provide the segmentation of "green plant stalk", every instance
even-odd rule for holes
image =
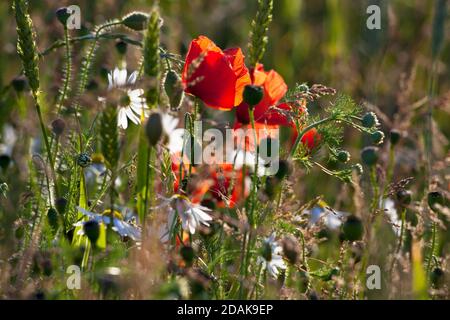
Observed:
[[[373,193],[373,198],[371,206],[372,211],[374,211],[378,208],[379,204],[379,187],[377,181],[376,173],[376,169],[375,166],[371,166],[370,169],[370,182],[372,187]]]
[[[331,116],[330,116],[311,124],[303,129],[298,135],[295,141],[290,153],[289,158],[290,159],[295,155],[299,144],[300,144],[301,140],[306,133],[310,130],[319,126],[325,123],[335,120],[335,117]]]
[[[434,222],[433,221],[432,228],[431,243],[428,257],[427,262],[427,266],[426,270],[427,278],[429,277],[431,270],[432,262],[433,258],[437,252],[436,253],[437,249],[436,244],[438,243],[437,224]]]
[[[60,96],[58,100],[57,113],[59,114],[60,112],[67,95],[68,95],[69,91],[69,87],[71,79],[72,65],[71,51],[70,42],[70,37],[68,29],[66,25],[64,25],[64,38],[66,53],[65,51],[66,59],[66,67],[64,80],[63,84],[63,88]]]

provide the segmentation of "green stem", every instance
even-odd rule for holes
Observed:
[[[327,122],[335,120],[335,117],[331,116],[329,117],[327,117],[316,122],[311,124],[302,130],[298,135],[295,141],[290,153],[289,158],[292,158],[295,154],[303,136],[310,130],[319,126]]]

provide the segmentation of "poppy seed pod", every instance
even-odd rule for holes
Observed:
[[[345,240],[352,241],[356,241],[361,240],[364,232],[364,228],[361,219],[353,215],[352,215],[347,218],[347,219],[343,225],[343,236]]]
[[[9,155],[3,154],[4,155],[0,155],[0,169],[1,167],[4,171],[7,170],[11,162],[11,159]]]
[[[181,78],[175,71],[171,70],[167,74],[165,79],[164,86],[166,93],[168,97],[171,110],[178,110],[184,95],[184,92]]]
[[[194,261],[195,255],[194,249],[190,246],[183,246],[180,250],[180,254],[184,261],[188,266],[192,265],[193,261]]]
[[[136,31],[140,31],[144,30],[149,19],[149,15],[145,13],[141,12],[132,12],[122,18],[122,24],[131,29]]]
[[[439,288],[440,287],[444,284],[445,274],[443,270],[441,268],[437,267],[432,271],[432,272],[430,276],[431,280],[432,283],[435,288]]]
[[[379,125],[378,119],[375,113],[371,112],[367,112],[363,117],[361,121],[363,126],[367,128],[371,128]]]
[[[59,214],[64,215],[66,209],[67,203],[68,201],[64,198],[58,198],[57,200],[56,198],[55,204],[56,210],[57,210]]]
[[[291,174],[292,170],[292,166],[290,162],[287,160],[279,160],[278,170],[276,174],[275,173],[275,177],[281,180],[285,177]]]
[[[27,83],[27,78],[23,75],[22,75],[15,77],[11,82],[11,84],[16,92],[19,93],[23,92],[25,90]]]
[[[406,206],[410,204],[411,202],[412,196],[412,192],[409,190],[400,190],[396,193],[396,197],[398,201],[402,206]]]
[[[371,139],[373,143],[378,145],[382,143],[383,143],[385,135],[384,134],[382,131],[376,131],[371,134]]]
[[[342,150],[338,152],[337,157],[338,161],[342,162],[343,163],[347,163],[350,159],[350,153],[348,151]]]
[[[396,145],[399,141],[401,138],[401,132],[399,130],[393,129],[390,132],[389,136],[391,144],[394,145]]]
[[[163,131],[162,118],[160,113],[158,112],[154,112],[149,115],[145,128],[147,137],[149,142],[151,146],[156,146],[156,145],[162,137]]]
[[[445,205],[445,201],[444,197],[441,192],[437,191],[432,192],[428,193],[428,204],[430,208],[434,211],[437,210],[436,204],[437,205],[443,206]]]
[[[51,124],[52,130],[55,135],[58,136],[62,135],[65,129],[66,125],[65,121],[63,119],[57,118],[59,119],[55,119]]]
[[[369,166],[372,166],[376,164],[378,160],[378,149],[377,147],[369,146],[363,149],[361,153],[361,156],[363,163]]]
[[[118,40],[115,45],[117,52],[121,55],[125,55],[127,51],[127,43],[122,40]]]
[[[99,223],[95,220],[92,220],[88,221],[83,224],[83,228],[84,232],[93,245],[94,244],[95,244],[99,237],[100,233],[100,228]]]
[[[57,211],[53,208],[49,208],[49,209],[47,212],[47,220],[50,226],[53,230],[56,230],[58,227],[58,215]]]
[[[263,99],[264,95],[264,91],[262,87],[257,85],[246,85],[243,92],[243,101],[249,105],[251,107],[252,107],[258,104]]]
[[[62,7],[56,10],[56,16],[60,23],[64,26],[66,26],[68,18],[70,17],[70,15],[66,7]]]

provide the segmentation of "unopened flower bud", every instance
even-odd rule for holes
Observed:
[[[364,232],[364,228],[361,219],[353,215],[352,215],[348,217],[343,225],[343,236],[345,240],[352,241],[356,241],[361,240]]]
[[[9,155],[3,154],[4,155],[0,155],[0,168],[4,171],[6,171],[8,168],[11,162],[11,159]]]
[[[65,121],[63,119],[57,118],[59,119],[55,119],[51,124],[52,130],[55,135],[58,136],[62,135],[65,129],[66,125]]]
[[[371,112],[369,112],[365,114],[362,119],[362,125],[367,128],[371,128],[375,126],[379,125],[378,119],[375,113]]]
[[[284,159],[280,160],[279,161],[277,174],[276,172],[275,176],[280,180],[281,180],[285,177],[291,174],[292,170],[292,166],[290,162],[287,160],[282,160]]]
[[[149,115],[149,116],[145,127],[148,140],[151,146],[156,146],[156,145],[159,141],[161,138],[163,133],[162,118],[160,113],[158,112],[154,112]]]
[[[143,12],[133,12],[129,14],[122,18],[122,24],[131,29],[136,31],[140,31],[144,30],[149,19],[149,15]]]
[[[180,254],[184,261],[188,266],[192,265],[193,262],[195,257],[195,253],[193,248],[191,246],[187,245],[188,246],[183,246],[180,250]]]
[[[117,52],[121,55],[125,55],[127,51],[127,43],[125,41],[121,40],[118,40],[115,45]]]
[[[342,162],[343,163],[347,163],[350,159],[350,153],[348,151],[342,150],[338,152],[337,157],[338,161]]]
[[[376,131],[371,134],[371,139],[373,143],[378,145],[382,143],[383,143],[385,135],[384,134],[382,131]]]
[[[389,136],[391,144],[394,145],[396,145],[399,141],[401,138],[401,132],[399,130],[393,129],[390,132]]]
[[[412,193],[410,190],[406,190],[402,189],[403,190],[399,190],[396,194],[396,197],[401,206],[406,206],[410,204],[412,199]]]
[[[56,10],[56,16],[60,23],[64,26],[66,26],[68,18],[70,17],[70,13],[69,13],[67,8],[66,7],[62,7]]]
[[[434,211],[437,210],[437,206],[436,205],[444,206],[445,204],[445,199],[441,192],[437,191],[432,192],[428,193],[428,204],[430,208]]]
[[[246,85],[243,92],[243,101],[249,105],[251,107],[252,107],[256,105],[262,100],[264,96],[264,92],[262,87],[261,86],[253,85]]]
[[[63,199],[62,197],[55,200],[55,205],[56,209],[60,215],[64,215],[66,209],[67,203],[68,202],[64,197]]]
[[[20,93],[24,91],[27,85],[27,78],[23,75],[22,75],[15,77],[11,82],[11,84],[14,89],[17,93]]]
[[[363,149],[361,153],[361,156],[363,163],[369,166],[372,166],[376,164],[378,160],[378,149],[377,147],[369,146]]]
[[[183,85],[180,77],[174,70],[170,70],[167,74],[165,79],[164,86],[167,96],[168,96],[171,110],[178,110],[184,95]]]
[[[58,215],[57,211],[53,208],[50,208],[47,212],[47,219],[48,223],[53,230],[56,230],[58,227]]]
[[[95,220],[89,220],[83,224],[83,228],[84,232],[93,245],[94,244],[97,242],[100,234],[100,228],[99,223]]]

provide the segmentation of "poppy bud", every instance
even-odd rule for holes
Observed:
[[[25,229],[23,225],[19,225],[16,229],[15,231],[15,235],[16,239],[22,239],[25,233]]]
[[[165,79],[164,86],[167,96],[168,96],[171,110],[178,110],[179,107],[184,95],[184,92],[181,78],[179,76],[175,71],[171,70],[167,74]]]
[[[54,208],[50,208],[47,212],[47,220],[50,226],[53,230],[56,230],[58,227],[58,214],[56,210]]]
[[[193,248],[192,247],[188,245],[189,246],[183,246],[180,250],[180,254],[187,266],[193,265],[192,264],[195,257],[195,253]]]
[[[292,170],[292,166],[290,162],[287,160],[279,160],[278,169],[277,174],[276,172],[275,177],[281,180],[285,177],[291,174]]]
[[[0,169],[1,167],[3,171],[6,171],[8,168],[10,164],[11,160],[10,156],[3,154],[4,155],[0,155]]]
[[[277,177],[268,176],[266,179],[265,183],[265,187],[264,190],[267,196],[272,199],[276,194],[276,191],[280,181]]]
[[[348,151],[342,150],[338,152],[337,157],[338,160],[343,163],[347,163],[350,159],[350,153]]]
[[[70,15],[66,7],[62,7],[56,10],[56,16],[60,23],[64,26],[66,26],[68,18],[70,17]]]
[[[133,12],[129,14],[122,18],[122,24],[131,29],[136,31],[140,31],[144,30],[149,19],[149,15],[145,13],[141,12]]]
[[[403,206],[406,206],[410,204],[411,202],[411,196],[412,194],[410,190],[399,190],[396,194],[397,199],[399,203]]]
[[[99,237],[100,233],[100,228],[99,223],[95,220],[89,220],[83,224],[83,228],[84,232],[93,245],[94,244],[95,244]]]
[[[361,156],[363,163],[369,166],[372,166],[376,164],[378,160],[378,149],[377,147],[369,146],[363,149],[361,153]]]
[[[352,215],[347,218],[347,219],[343,225],[343,236],[345,240],[352,241],[356,241],[361,240],[364,232],[364,230],[362,222],[359,218],[353,215]]]
[[[252,107],[256,105],[262,100],[264,95],[264,91],[262,87],[261,86],[253,85],[246,85],[243,92],[243,101],[249,105],[251,107]]]
[[[56,209],[60,215],[64,215],[66,208],[67,204],[67,200],[64,198],[58,198],[57,200],[56,198],[55,205]]]
[[[291,264],[296,264],[298,260],[298,258],[300,254],[300,249],[298,241],[292,236],[288,234],[282,241],[283,252],[287,259]]]
[[[428,204],[430,208],[434,211],[437,209],[436,206],[437,205],[443,206],[445,205],[445,201],[444,197],[441,192],[435,191],[433,192],[428,193]]]
[[[77,156],[77,164],[83,168],[84,168],[90,165],[91,161],[91,160],[90,156],[86,153],[82,153]]]
[[[396,145],[399,141],[401,137],[401,132],[399,130],[393,129],[391,129],[389,137],[390,137],[390,141],[392,145]]]
[[[127,51],[127,43],[122,40],[118,40],[115,45],[116,49],[120,56],[121,55],[125,55]]]
[[[378,145],[382,143],[383,143],[385,135],[384,134],[382,131],[376,131],[371,134],[371,139],[373,143]]]
[[[362,125],[367,128],[371,128],[379,125],[378,119],[375,113],[371,112],[369,112],[364,115],[362,119]]]
[[[151,146],[156,146],[157,142],[158,143],[162,136],[163,132],[162,119],[161,114],[157,112],[153,112],[153,113],[149,115],[146,125],[145,130],[146,128],[146,134],[149,142]]]
[[[58,119],[60,118],[56,119],[51,123],[51,125],[53,133],[57,136],[59,136],[64,132],[66,125],[65,121],[62,119]]]
[[[11,81],[11,84],[16,92],[19,93],[23,92],[25,90],[27,83],[27,79],[25,76],[21,75],[16,77]]]
[[[444,282],[445,274],[443,270],[441,268],[437,267],[432,271],[432,272],[430,276],[431,280],[431,282],[433,285],[433,287],[437,288],[441,287]]]

